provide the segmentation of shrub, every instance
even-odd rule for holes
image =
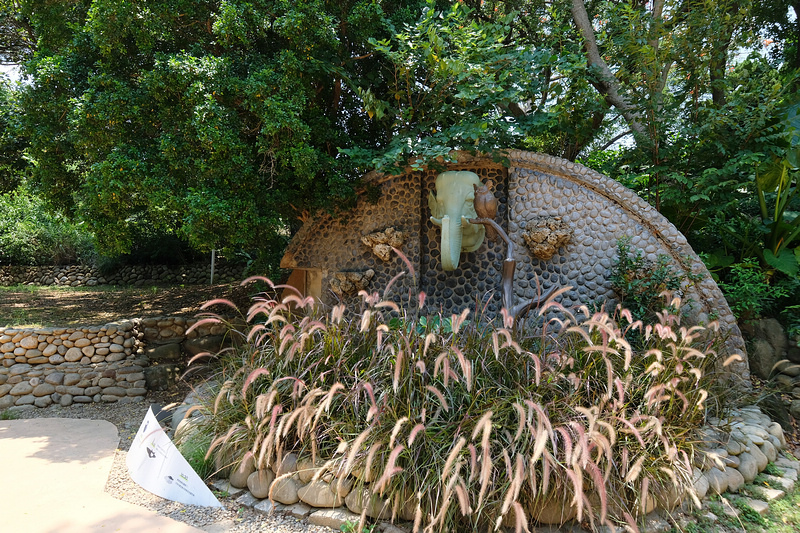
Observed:
[[[211,441],[210,436],[196,433],[194,433],[191,439],[184,439],[178,447],[178,450],[201,479],[207,479],[213,474],[214,470],[213,462],[205,456]]]
[[[759,318],[763,313],[772,309],[776,300],[789,295],[785,285],[779,283],[770,284],[767,275],[755,260],[750,259],[732,265],[730,269],[730,282],[720,281],[719,286],[723,291],[734,315],[741,320],[749,320]]]
[[[686,277],[674,271],[669,263],[669,257],[660,254],[655,262],[646,259],[642,250],[633,250],[630,243],[630,238],[622,238],[617,243],[617,262],[613,265],[610,278],[613,289],[617,296],[619,305],[630,310],[635,320],[642,320],[653,321],[657,313],[662,310],[664,302],[662,295],[665,291],[678,291]]]
[[[0,195],[0,264],[31,265],[49,265],[53,264],[92,263],[95,254],[92,236],[81,225],[73,223],[59,215],[49,212],[41,199],[28,193],[21,188],[13,192]]]
[[[782,317],[787,328],[787,334],[791,339],[800,336],[800,305],[792,305],[784,308],[782,313]]]
[[[291,295],[281,302],[267,298],[254,304],[246,318],[255,325],[247,332],[239,332],[239,347],[218,356],[215,394],[206,399],[206,416],[200,418],[198,432],[214,436],[208,453],[218,461],[235,463],[251,453],[260,469],[276,463],[289,451],[322,462],[336,476],[356,476],[356,490],[368,485],[371,494],[391,505],[394,515],[414,515],[414,529],[453,531],[493,528],[503,521],[521,531],[548,506],[563,508],[594,525],[625,522],[635,529],[636,520],[656,500],[668,500],[676,494],[692,493],[692,428],[701,425],[706,407],[706,370],[712,362],[711,332],[700,327],[681,328],[679,314],[660,311],[655,324],[645,326],[625,310],[613,316],[581,308],[575,316],[551,300],[540,309],[539,317],[549,316],[555,307],[561,317],[542,322],[540,335],[518,343],[508,326],[462,315],[421,321],[415,309],[400,309],[395,303],[362,291],[363,306],[359,314],[338,306],[325,315],[312,299]],[[630,330],[642,330],[643,350],[635,353],[624,336]],[[222,320],[209,315],[197,324]],[[671,301],[672,309],[680,309],[680,301]],[[419,294],[420,309],[426,296]]]
[[[5,410],[0,411],[0,420],[15,420],[19,418],[19,415],[16,413],[7,409],[3,409]]]

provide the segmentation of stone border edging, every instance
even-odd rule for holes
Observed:
[[[392,504],[373,495],[366,485],[359,491],[351,491],[355,485],[355,479],[340,480],[333,474],[322,471],[324,461],[313,465],[309,459],[298,459],[294,453],[289,453],[277,468],[273,465],[265,471],[257,471],[251,459],[232,472],[229,479],[218,479],[212,483],[214,488],[237,498],[237,503],[265,513],[282,512],[312,523],[337,529],[347,522],[358,522],[362,514],[381,522],[381,530],[396,533],[408,533],[413,515],[400,509],[401,524],[390,524]],[[710,419],[710,424],[699,431],[701,440],[701,460],[694,473],[694,488],[699,501],[711,495],[736,493],[745,488],[752,494],[758,495],[757,499],[748,499],[748,505],[765,513],[769,502],[782,497],[793,490],[800,473],[800,461],[790,459],[781,452],[787,447],[783,429],[754,405],[732,410],[726,419]],[[670,512],[680,505],[685,512],[692,499],[685,495],[666,508],[654,498],[648,503],[646,523],[664,522],[659,510]],[[544,524],[569,524],[565,512],[551,509],[548,518],[534,517]],[[769,488],[752,485],[759,473],[767,479]],[[780,472],[780,476],[762,474],[769,463]]]

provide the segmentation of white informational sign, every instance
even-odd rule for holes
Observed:
[[[212,507],[222,507],[221,504],[184,458],[163,430],[150,408],[147,413],[135,437],[128,453],[126,462],[130,476],[135,482],[148,491],[161,497],[189,505]]]

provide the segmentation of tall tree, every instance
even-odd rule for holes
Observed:
[[[27,147],[27,140],[20,135],[19,116],[19,109],[16,90],[8,81],[0,80],[0,193],[8,192],[16,188],[22,183],[27,167],[27,162],[25,158],[25,151]]]
[[[290,4],[273,0],[243,1],[27,0],[19,3],[36,36],[37,53],[24,64],[32,81],[21,96],[34,182],[55,204],[88,222],[105,251],[129,250],[137,227],[176,228],[199,249],[254,246],[285,234],[286,222],[303,210],[346,205],[365,170],[433,161],[455,148],[488,151],[510,147],[536,149],[576,160],[628,136],[635,148],[625,155],[628,168],[639,170],[636,187],[673,220],[690,218],[680,194],[695,185],[698,161],[718,157],[692,149],[712,134],[719,153],[736,149],[727,141],[745,137],[724,132],[734,125],[720,118],[743,103],[729,100],[739,82],[729,80],[733,52],[756,38],[749,2],[678,0],[488,0],[442,1],[304,0]]]
[[[155,0],[75,0],[68,2],[28,0],[21,3],[38,37],[36,55],[24,64],[32,83],[23,90],[24,119],[31,142],[29,154],[35,162],[32,181],[56,205],[86,221],[107,253],[130,250],[136,227],[176,228],[198,248],[252,247],[279,237],[297,210],[339,205],[351,198],[359,173],[337,150],[359,144],[378,146],[387,134],[361,110],[359,87],[381,87],[384,61],[368,47],[368,38],[389,38],[404,21],[416,19],[420,7],[415,0],[376,2],[372,0],[223,1]]]
[[[22,2],[15,0],[0,0],[0,62],[10,64],[17,64],[29,58],[37,48],[37,38],[32,24],[28,15],[23,9]]]
[[[800,0],[775,0],[768,2],[758,2],[754,4],[753,9],[754,16],[752,21],[754,28],[769,45],[771,56],[781,61],[785,62],[786,66],[792,69],[800,69]]]

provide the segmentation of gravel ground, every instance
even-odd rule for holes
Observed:
[[[240,505],[232,498],[219,498],[224,508],[212,508],[189,506],[164,499],[144,490],[129,477],[126,465],[127,452],[148,409],[151,404],[165,405],[183,398],[186,391],[175,391],[171,393],[150,393],[145,402],[120,404],[75,404],[69,407],[53,406],[41,409],[32,407],[24,409],[12,408],[18,418],[65,418],[107,420],[118,428],[120,440],[105,490],[115,498],[144,507],[159,514],[191,525],[211,533],[223,532],[238,533],[265,532],[287,533],[291,532],[306,533],[332,533],[330,528],[315,526],[286,515],[274,513],[268,515]]]

